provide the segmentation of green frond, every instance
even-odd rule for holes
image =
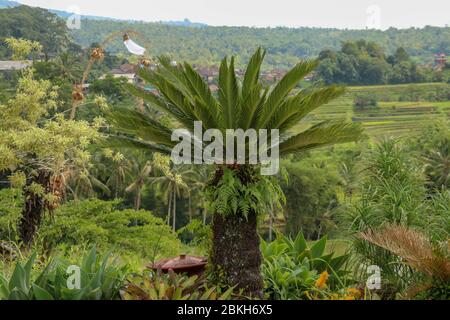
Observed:
[[[212,123],[209,124],[209,128],[219,127],[219,117],[220,107],[217,101],[213,95],[208,85],[197,72],[193,69],[191,65],[185,62],[184,67],[184,74],[188,82],[191,93],[200,101],[203,108],[205,108],[204,112],[205,112]]]
[[[232,56],[229,67],[228,65],[227,58],[224,58],[221,63],[219,71],[219,101],[222,107],[223,125],[224,128],[229,129],[235,128],[236,124],[235,120],[237,115],[239,114],[239,88],[236,77],[235,73],[234,62],[234,58]]]
[[[192,96],[184,92],[184,88],[181,88],[175,84],[169,81],[164,77],[159,74],[153,73],[156,81],[152,84],[159,90],[159,92],[173,108],[177,109],[179,112],[192,121],[196,120],[194,116],[193,111]]]
[[[246,96],[243,96],[240,118],[239,119],[239,128],[246,130],[247,129],[251,128],[254,123],[256,119],[257,110],[262,106],[265,100],[268,90],[263,90],[261,84],[256,84],[250,91]]]
[[[146,102],[152,107],[156,108],[156,109],[169,115],[176,120],[184,125],[192,126],[192,120],[175,107],[170,104],[163,98],[155,94],[148,92],[141,88],[137,86],[128,83],[124,86],[131,94],[137,97],[141,98]]]
[[[361,136],[363,130],[360,124],[348,123],[332,123],[327,121],[318,124],[301,133],[289,138],[280,144],[279,149],[280,155],[287,155],[285,154],[300,152],[318,147],[334,144],[352,142],[357,141]]]
[[[265,51],[259,47],[248,63],[244,77],[242,89],[242,94],[244,98],[252,92],[254,88],[258,83],[261,65],[265,56]]]
[[[121,148],[128,149],[126,148],[134,149],[138,149],[146,151],[151,151],[169,155],[171,154],[171,147],[167,147],[165,146],[147,142],[146,141],[133,138],[127,136],[119,135],[109,135],[107,139],[98,146],[105,148]]]
[[[284,132],[294,126],[312,111],[321,106],[342,95],[345,91],[345,87],[336,86],[324,87],[326,88],[315,89],[311,92],[306,93],[302,91],[296,95],[288,98],[286,100],[280,107],[277,113],[272,118],[268,126],[270,128],[278,128],[280,132]]]
[[[150,118],[144,114],[138,111],[122,107],[118,107],[113,110],[106,113],[106,117],[114,127],[115,130],[121,133],[133,135],[142,139],[151,141],[157,144],[160,144],[172,147],[173,143],[171,140],[171,130],[163,125],[161,123]]]
[[[318,65],[318,61],[314,60],[312,61],[303,61],[299,63],[293,68],[274,86],[267,99],[259,114],[258,113],[257,129],[266,128],[271,119],[273,115],[277,113],[282,102],[304,77],[313,71],[316,66]]]

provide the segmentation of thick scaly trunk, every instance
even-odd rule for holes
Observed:
[[[262,259],[259,244],[259,237],[257,231],[257,212],[251,211],[246,219],[243,215],[238,214],[225,216],[217,213],[213,214],[213,225],[212,223],[213,236],[212,247],[210,259],[211,270],[212,274],[219,277],[219,282],[224,285],[231,286],[236,286],[237,289],[243,289],[245,295],[262,298],[263,294],[263,282],[260,270]],[[216,182],[221,176],[220,171],[216,171]]]
[[[34,194],[27,188],[33,182],[43,186],[46,192],[49,192],[51,175],[49,172],[39,171],[36,177],[27,181],[27,184],[24,190],[25,203],[22,212],[22,216],[20,220],[18,228],[21,241],[26,246],[30,246],[43,217],[44,213],[48,206],[48,204],[41,195]]]

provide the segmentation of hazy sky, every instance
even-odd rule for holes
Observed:
[[[69,11],[80,10],[81,14],[150,21],[173,20],[182,20],[186,18],[196,22],[202,22],[211,25],[248,26],[284,26],[297,27],[301,26],[322,27],[355,28],[359,29],[368,27],[385,29],[391,26],[402,28],[414,26],[421,27],[426,25],[443,26],[450,24],[450,0],[318,0],[18,0],[24,4]]]

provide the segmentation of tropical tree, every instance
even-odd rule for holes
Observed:
[[[188,189],[188,187],[183,179],[183,175],[186,173],[182,167],[178,166],[174,168],[170,166],[170,158],[168,157],[155,154],[153,164],[156,169],[162,174],[158,176],[150,178],[151,183],[156,185],[162,192],[163,197],[167,199],[168,207],[167,224],[170,224],[170,217],[172,213],[172,226],[174,232],[176,229],[176,212],[177,198],[183,195]]]
[[[102,126],[103,120],[98,118],[91,124],[84,121],[76,121],[66,120],[60,109],[60,103],[56,87],[49,81],[35,79],[33,67],[23,70],[16,89],[15,96],[4,104],[0,104],[0,173],[8,175],[11,186],[23,190],[24,204],[18,228],[20,238],[25,246],[30,245],[46,211],[51,211],[57,206],[64,196],[68,178],[81,169],[89,166],[90,154],[87,149],[90,144],[100,139],[101,135],[98,130]],[[39,43],[22,39],[11,39],[7,42],[9,49],[13,51],[13,59],[19,59],[40,47]]]
[[[64,196],[67,179],[81,167],[86,167],[89,161],[90,155],[87,149],[89,145],[100,138],[99,129],[101,122],[91,125],[82,121],[67,121],[62,114],[57,114],[53,119],[47,119],[48,112],[55,109],[58,105],[56,93],[48,81],[34,79],[32,70],[26,70],[19,82],[15,97],[0,107],[0,172],[8,174],[12,186],[22,189],[25,202],[23,208],[19,226],[20,237],[24,245],[30,245],[45,212],[53,210]]]
[[[198,73],[187,63],[174,65],[168,57],[159,57],[159,67],[155,70],[141,69],[138,75],[159,91],[156,95],[136,85],[128,85],[129,92],[147,101],[148,107],[159,109],[173,120],[165,124],[150,117],[144,112],[118,108],[110,112],[109,117],[116,132],[111,138],[112,144],[152,150],[169,155],[177,142],[171,139],[173,128],[183,128],[192,136],[194,132],[194,121],[201,121],[203,130],[216,129],[223,133],[228,129],[268,129],[279,129],[280,138],[278,145],[280,156],[313,149],[321,146],[354,141],[360,137],[362,130],[357,124],[338,122],[322,122],[300,132],[296,125],[313,110],[344,93],[344,88],[335,86],[294,91],[301,80],[317,67],[318,61],[301,61],[294,67],[277,83],[271,87],[263,87],[259,78],[260,70],[265,54],[264,50],[258,49],[249,62],[242,80],[235,75],[235,59],[224,58],[220,66],[218,84],[220,89],[218,95],[214,95]],[[261,256],[257,231],[257,217],[265,212],[275,197],[282,198],[281,191],[272,178],[259,174],[260,164],[238,164],[236,158],[224,164],[216,164],[214,174],[210,181],[208,194],[213,214],[213,234],[211,255],[209,259],[211,279],[217,279],[221,284],[244,289],[245,294],[262,297],[263,281],[260,273]],[[249,150],[249,141],[245,140],[245,148]],[[226,141],[221,146],[224,150],[228,147]],[[267,146],[265,151],[275,150]]]
[[[138,162],[134,163],[134,168],[136,171],[131,184],[124,191],[131,193],[131,192],[135,194],[134,202],[134,206],[135,210],[139,210],[141,206],[141,202],[142,192],[145,185],[149,178],[149,176],[152,170],[152,165],[150,161],[148,161],[142,165]]]

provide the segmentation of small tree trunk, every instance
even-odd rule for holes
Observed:
[[[192,207],[191,198],[191,194],[189,191],[188,195],[189,199],[188,197],[189,203],[189,223],[193,222],[192,221],[193,214],[192,213]]]
[[[37,230],[42,220],[47,204],[43,197],[32,192],[27,188],[34,182],[44,187],[45,192],[49,192],[51,175],[49,172],[42,171],[34,178],[29,180],[24,190],[24,195],[25,201],[18,227],[19,235],[24,246],[29,247],[33,240]]]
[[[171,188],[169,192],[168,209],[167,220],[166,222],[169,227],[170,225],[171,208],[172,202],[172,192]]]
[[[139,210],[141,205],[141,187],[138,187],[136,191],[137,192],[135,200],[135,210]]]
[[[176,190],[175,190],[172,192],[174,193],[173,198],[173,230],[175,233],[176,229]],[[174,188],[175,189],[175,185]]]

